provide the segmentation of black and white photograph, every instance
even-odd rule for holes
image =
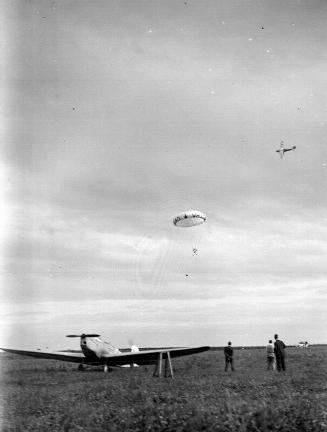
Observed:
[[[1,286],[0,293],[0,431],[7,432],[199,432],[324,432],[327,427],[327,0],[0,0],[0,38],[1,150],[0,167],[1,215],[0,220]]]

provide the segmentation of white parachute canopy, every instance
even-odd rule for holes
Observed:
[[[190,227],[202,224],[206,221],[206,215],[203,213],[197,210],[189,210],[181,213],[176,216],[173,220],[174,225],[177,227]]]

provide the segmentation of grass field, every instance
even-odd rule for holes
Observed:
[[[93,370],[78,372],[75,365],[53,361],[40,360],[0,353],[1,376],[1,431],[177,431],[327,431],[327,347],[311,347],[307,349],[287,348],[287,373],[265,371],[265,353],[263,349],[234,351],[236,371],[225,373],[223,369],[223,352],[212,351],[173,361],[175,379],[152,378],[153,367],[144,367],[131,370],[119,369],[107,374]]]

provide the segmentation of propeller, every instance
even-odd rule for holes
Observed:
[[[79,337],[77,338],[93,337],[98,337],[101,335],[97,334],[84,334],[84,333],[80,335],[66,335],[66,337],[72,338]]]

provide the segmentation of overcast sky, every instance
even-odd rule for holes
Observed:
[[[2,152],[1,172],[2,216],[1,263],[0,346],[22,347],[77,348],[76,341],[63,338],[68,333],[96,332],[116,345],[224,345],[229,339],[236,345],[264,344],[277,332],[288,345],[304,339],[314,343],[327,342],[326,322],[327,250],[327,25],[327,3],[323,1],[209,1],[205,0],[157,1],[32,1],[2,2],[1,26]],[[176,228],[172,222],[174,215],[191,208],[207,213],[205,224],[188,229]],[[276,151],[281,140],[297,148],[280,159]],[[198,255],[193,256],[192,247],[198,247]]]

